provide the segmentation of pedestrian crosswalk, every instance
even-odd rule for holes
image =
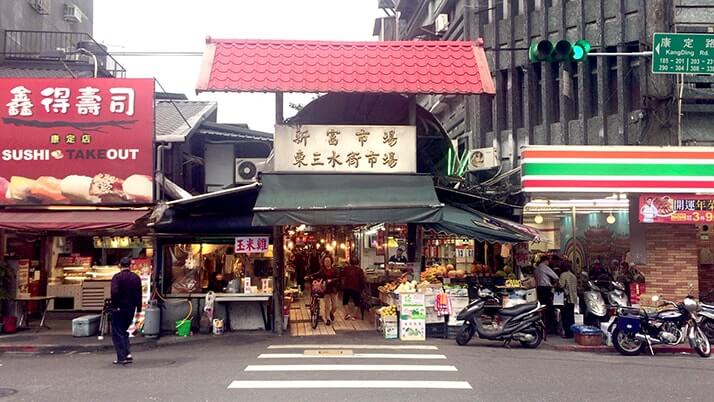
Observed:
[[[301,389],[437,389],[468,390],[473,388],[468,382],[458,379],[458,368],[449,364],[436,364],[448,360],[446,355],[439,352],[439,347],[431,345],[374,344],[296,344],[292,345],[269,345],[266,352],[258,355],[256,364],[247,365],[238,379],[232,380],[227,389],[258,390]],[[267,364],[261,364],[264,359]]]

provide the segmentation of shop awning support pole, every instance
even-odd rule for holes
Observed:
[[[4,261],[4,260],[6,253],[6,234],[4,229],[0,229],[0,261]]]
[[[284,109],[283,92],[275,92],[275,124],[284,124]]]
[[[284,263],[283,226],[274,226],[273,229],[273,332],[278,335],[282,335],[283,327],[283,301],[285,274]]]
[[[576,220],[576,207],[572,206],[571,212],[572,220],[572,233],[573,249],[575,252],[577,245],[577,239],[576,235],[577,231]],[[573,268],[575,268],[575,253],[574,251],[571,257],[571,263]]]

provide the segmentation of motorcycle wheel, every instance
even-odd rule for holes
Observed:
[[[465,322],[459,330],[456,336],[456,343],[461,346],[467,345],[472,338],[475,332],[475,328],[470,324]]]
[[[521,345],[526,348],[534,349],[538,347],[541,343],[543,339],[543,332],[540,328],[536,328],[534,327],[531,331],[527,331],[527,333],[534,335],[535,338],[531,341],[520,341]]]
[[[690,343],[693,349],[702,357],[706,358],[711,355],[711,346],[708,338],[704,334],[700,327],[696,327],[694,330],[694,339],[690,340]]]
[[[620,354],[627,356],[635,356],[640,355],[645,346],[644,342],[635,338],[632,334],[628,333],[616,327],[612,334],[613,346]]]

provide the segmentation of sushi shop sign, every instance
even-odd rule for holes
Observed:
[[[153,202],[153,150],[154,114],[153,105],[154,84],[152,79],[117,79],[109,78],[93,79],[13,79],[0,79],[0,205],[102,205],[147,204]]]
[[[274,143],[275,163],[275,171],[296,173],[301,172],[314,173],[416,173],[416,126],[358,126],[336,125],[276,125]]]

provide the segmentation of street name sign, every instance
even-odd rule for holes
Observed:
[[[714,34],[668,33],[654,33],[653,44],[652,73],[675,74],[714,74]]]

